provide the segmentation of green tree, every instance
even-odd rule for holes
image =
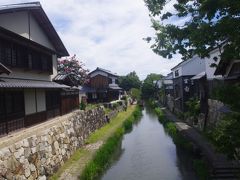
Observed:
[[[130,91],[131,97],[136,100],[139,101],[141,98],[141,93],[140,89],[134,88],[133,87]]]
[[[148,75],[144,81],[142,87],[142,97],[146,99],[153,98],[156,96],[158,88],[157,90],[157,88],[154,81],[160,80],[163,76],[160,74],[159,74],[152,73]]]
[[[134,70],[133,72],[131,72],[125,76],[121,76],[119,79],[119,86],[123,88],[124,90],[128,91],[132,88],[137,88],[138,90],[141,86],[141,82],[138,76]]]
[[[209,52],[214,48],[219,47],[224,43],[224,52],[221,51],[221,59],[225,61],[227,60],[239,58],[240,46],[240,0],[160,0],[143,0],[150,11],[150,15],[152,19],[152,26],[156,32],[156,38],[149,37],[145,39],[148,41],[155,40],[154,44],[151,46],[154,52],[164,57],[172,58],[173,54],[180,53],[185,61],[186,60],[196,54],[201,57],[205,57],[209,56]],[[174,10],[167,10],[168,3],[173,3]]]

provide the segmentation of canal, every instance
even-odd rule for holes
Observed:
[[[192,180],[197,179],[193,171],[192,166],[191,159],[192,159],[191,155],[178,147],[174,144],[170,136],[164,132],[164,127],[159,122],[156,115],[148,109],[143,110],[143,115],[141,119],[138,123],[133,126],[133,130],[129,133],[124,135],[123,139],[118,152],[112,165],[101,178],[103,180],[188,180]]]

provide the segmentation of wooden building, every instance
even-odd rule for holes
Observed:
[[[95,70],[89,73],[90,78],[90,82],[88,86],[89,87],[84,89],[91,89],[89,90],[91,91],[87,92],[88,102],[109,102],[111,101],[120,99],[120,97],[123,89],[118,86],[118,75],[113,73],[110,71],[100,68],[96,68]]]
[[[68,52],[62,42],[39,2],[34,2],[32,3],[26,3],[0,6],[0,91],[0,135],[6,134],[12,131],[33,125],[51,118],[65,113],[63,106],[67,104],[60,100],[65,98],[70,92],[63,92],[63,90],[67,90],[71,87],[65,85],[57,84],[51,80],[57,75],[57,57],[68,56]]]

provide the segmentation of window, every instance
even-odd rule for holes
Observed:
[[[92,93],[92,97],[93,99],[97,99],[97,94],[96,93]]]
[[[108,78],[108,83],[111,84],[112,84],[112,79],[110,78]]]
[[[175,73],[175,77],[178,77],[179,75],[179,70],[176,70]]]
[[[12,50],[12,59],[11,63],[13,67],[17,66],[17,51],[16,47],[13,47]]]
[[[41,66],[41,57],[40,53],[36,52],[37,51],[33,51],[31,52],[32,56],[32,61],[33,65],[32,63],[32,69],[37,70],[41,70],[42,69]]]
[[[41,57],[41,61],[42,69],[43,71],[47,71],[48,70],[48,66],[47,57],[43,55]]]
[[[12,42],[1,39],[0,40],[0,62],[7,66],[21,68],[33,70],[48,72],[52,73],[52,58],[51,54],[44,53],[25,46],[20,45]]]
[[[1,55],[0,59],[1,59],[0,61],[6,65],[10,66],[11,64],[11,45],[10,43],[6,41],[2,41],[1,44]]]

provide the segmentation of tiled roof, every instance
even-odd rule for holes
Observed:
[[[11,70],[10,70],[5,66],[1,63],[0,64],[0,74],[3,74],[4,73],[9,75],[11,72]]]
[[[106,73],[110,75],[118,77],[119,76],[115,73],[112,73],[111,71],[101,68],[97,67],[96,69],[89,73],[90,74],[91,74],[96,71],[101,71]]]
[[[56,81],[60,81],[64,80],[67,76],[67,74],[57,74],[55,78],[54,76],[54,80]]]
[[[109,88],[113,90],[121,90],[123,89],[116,84],[109,84]]]
[[[191,78],[193,80],[197,80],[203,78],[205,75],[206,77],[206,72],[204,71],[200,73]]]
[[[70,88],[70,87],[65,85],[61,85],[51,81],[45,81],[37,80],[23,79],[5,78],[0,78],[0,88]]]
[[[14,4],[4,5],[0,6],[0,14],[9,13],[20,11],[30,11],[37,21],[47,36],[50,41],[53,45],[56,50],[57,54],[61,56],[69,56],[69,54],[63,43],[52,24],[44,11],[40,3],[41,2],[30,2],[28,3],[24,3]]]
[[[79,89],[80,92],[85,93],[92,93],[96,92],[96,89],[92,88],[88,86],[80,86]]]

